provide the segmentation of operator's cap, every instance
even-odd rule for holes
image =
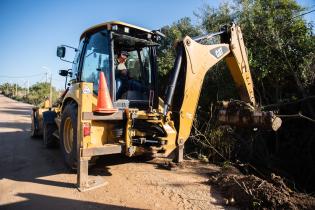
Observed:
[[[129,56],[129,53],[126,51],[122,51],[121,50],[120,55],[123,55],[127,57]]]

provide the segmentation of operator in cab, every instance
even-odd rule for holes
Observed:
[[[135,80],[131,77],[126,65],[126,62],[128,58],[129,54],[127,51],[120,51],[120,52],[117,57],[116,62],[115,72],[116,82],[116,88],[117,92],[116,93],[116,97],[117,99],[121,99],[125,93],[129,90],[137,91],[142,92],[146,92],[148,88],[144,86],[139,82]]]

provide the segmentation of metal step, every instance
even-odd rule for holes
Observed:
[[[92,112],[83,112],[82,115],[82,119],[85,120],[94,120],[107,121],[120,120],[124,120],[125,118],[124,112],[120,110],[118,112],[111,114],[102,115],[98,115]]]
[[[116,154],[122,153],[124,150],[124,148],[125,146],[121,144],[106,144],[100,147],[94,147],[81,149],[81,157],[88,157],[101,155]]]

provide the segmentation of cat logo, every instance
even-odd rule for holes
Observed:
[[[227,52],[228,52],[228,48],[224,46],[220,46],[222,47],[218,47],[211,50],[210,51],[211,54],[218,59]]]
[[[221,57],[223,55],[223,51],[221,46],[220,48],[219,48],[215,50],[215,54],[217,58]]]

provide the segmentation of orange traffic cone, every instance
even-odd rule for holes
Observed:
[[[104,74],[104,72],[100,71],[99,77],[98,96],[97,105],[94,111],[94,112],[99,113],[110,114],[114,113],[118,111],[115,107],[114,109],[112,103],[110,96],[107,86],[107,83]]]

